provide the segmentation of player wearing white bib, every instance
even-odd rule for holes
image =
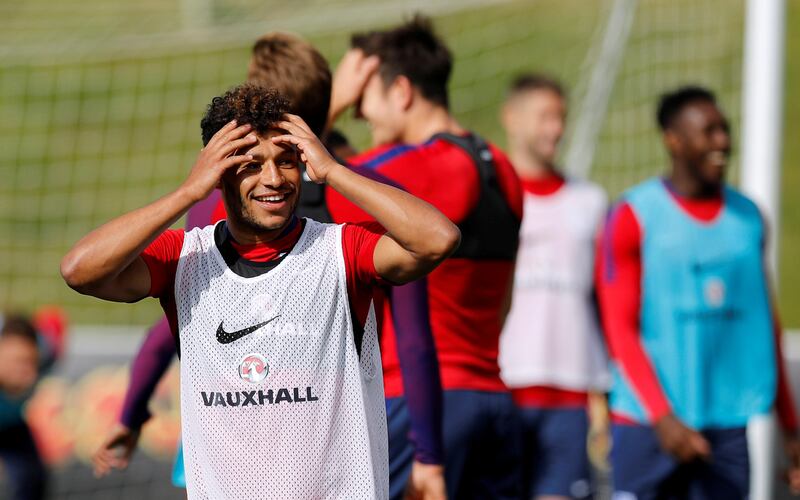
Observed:
[[[336,163],[300,117],[284,114],[288,102],[272,90],[244,84],[213,100],[201,125],[205,145],[187,180],[176,191],[147,206],[114,219],[80,240],[62,262],[62,275],[74,290],[108,300],[132,302],[149,295],[158,296],[179,337],[181,356],[181,397],[188,494],[190,498],[276,498],[385,499],[388,495],[388,465],[385,409],[373,303],[363,301],[375,286],[408,282],[429,272],[458,246],[459,230],[430,205],[399,190],[363,177]],[[324,182],[374,217],[386,232],[376,227],[323,224],[293,216],[302,183],[297,163],[304,162],[313,181]],[[221,188],[228,216],[224,222],[188,232],[164,230],[217,187]]]
[[[554,164],[559,141],[564,131],[566,110],[563,92],[559,84],[550,78],[536,75],[523,75],[513,83],[501,118],[507,132],[511,159],[523,186],[524,207],[515,272],[512,304],[501,336],[499,361],[503,380],[511,390],[522,420],[524,459],[524,498],[584,498],[591,494],[589,465],[586,450],[588,423],[586,408],[589,391],[605,391],[608,383],[607,363],[593,300],[594,239],[606,209],[606,197],[601,188],[590,182],[563,178]]]

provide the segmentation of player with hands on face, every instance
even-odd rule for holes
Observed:
[[[400,312],[392,317],[397,353],[407,397],[414,462],[410,479],[391,477],[409,485],[408,491],[412,498],[441,499],[444,494],[444,482],[440,464],[443,460],[441,418],[442,395],[438,363],[429,323],[426,280],[421,279],[400,287],[385,287],[386,297],[377,297],[376,308],[379,337],[383,336],[382,302],[386,300]],[[254,42],[247,77],[248,82],[274,88],[289,99],[291,112],[303,118],[313,133],[323,134],[328,116],[331,93],[331,73],[327,61],[311,44],[296,35],[271,31]],[[166,371],[176,352],[176,344],[167,319],[162,317],[148,332],[131,365],[131,380],[117,423],[93,457],[98,475],[109,472],[109,463],[121,468],[126,467],[137,442],[140,429],[150,416],[148,404],[158,381]],[[375,219],[328,186],[315,184],[304,172],[296,214],[322,222],[347,223],[368,223]],[[186,230],[212,224],[227,217],[220,190],[214,190],[208,198],[192,207],[186,215]],[[341,134],[332,129],[325,134],[325,145],[336,158],[347,158],[355,153]],[[171,482],[176,486],[186,487],[182,447],[178,448]],[[356,172],[377,181],[398,186],[372,170],[355,167]]]
[[[373,302],[375,288],[409,282],[430,272],[458,246],[460,231],[432,206],[397,189],[358,175],[335,161],[301,118],[286,113],[286,101],[274,91],[244,84],[213,100],[201,124],[205,145],[185,182],[174,192],[149,205],[112,220],[81,239],[62,261],[62,274],[69,285],[80,292],[110,300],[135,301],[150,295],[159,298],[180,342],[182,419],[188,495],[192,498],[239,498],[257,490],[272,498],[326,496],[384,498],[388,495],[388,467],[383,389]],[[310,177],[326,184],[375,218],[380,225],[324,224],[294,216],[301,188],[300,157],[304,159]],[[165,229],[218,186],[222,191],[228,218],[215,225],[187,232]],[[240,450],[265,442],[272,442],[271,451],[255,461],[244,458]],[[341,457],[347,457],[348,467],[341,467]]]
[[[356,115],[368,122],[374,148],[348,159],[350,165],[375,171],[435,206],[461,229],[461,247],[427,278],[430,323],[438,357],[443,391],[444,478],[448,497],[519,498],[519,445],[514,404],[499,374],[497,355],[500,333],[509,301],[522,212],[522,191],[512,165],[501,150],[460,125],[449,109],[448,84],[453,65],[453,55],[425,17],[419,15],[396,27],[352,35],[351,47],[334,73],[330,115],[331,122],[352,106]],[[425,481],[441,480],[442,465],[417,460],[412,449],[409,416],[412,398],[403,380],[392,340],[391,321],[382,342],[390,442],[391,497],[399,500],[404,494],[401,484],[417,488],[420,471],[425,471]]]

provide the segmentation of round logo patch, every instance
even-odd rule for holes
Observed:
[[[262,381],[266,378],[269,372],[269,366],[265,358],[261,355],[257,353],[252,353],[245,356],[240,363],[238,370],[239,376],[248,382],[255,383]]]
[[[704,292],[706,303],[712,307],[719,307],[723,305],[725,301],[725,287],[723,281],[715,277],[707,279],[704,285]]]

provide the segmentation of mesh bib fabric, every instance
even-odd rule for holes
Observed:
[[[544,197],[526,194],[524,200],[524,214],[517,257],[512,305],[501,336],[499,361],[504,382],[511,388],[545,385],[580,391],[607,389],[610,383],[607,361],[593,302],[593,272],[595,235],[606,211],[606,196],[600,188],[588,182],[569,180],[557,193]]]
[[[214,242],[213,225],[186,233],[175,284],[180,341],[182,349],[181,370],[182,427],[188,498],[231,499],[382,499],[388,496],[388,449],[383,384],[374,310],[370,311],[364,330],[360,357],[356,350],[346,285],[341,226],[306,221],[305,231],[291,252],[271,272],[252,278],[242,278],[227,267]]]

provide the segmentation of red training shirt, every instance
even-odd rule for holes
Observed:
[[[512,279],[514,263],[510,261],[449,258],[428,276],[428,283],[431,326],[439,359],[443,388],[447,390],[460,389],[492,391],[506,391],[505,386],[501,380],[497,361],[502,305]],[[372,169],[398,183],[410,193],[432,204],[456,224],[462,222],[473,210],[479,198],[481,184],[477,168],[472,159],[464,150],[439,137],[420,145],[389,145],[377,148],[349,159],[350,164]],[[510,208],[521,220],[522,212],[522,193],[516,173],[504,153],[490,145],[495,160],[497,180]],[[404,395],[394,338],[393,322],[386,320],[382,348],[386,397],[396,397]]]

